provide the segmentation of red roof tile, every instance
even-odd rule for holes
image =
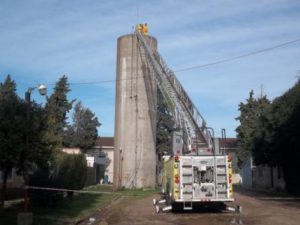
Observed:
[[[221,139],[220,137],[219,142],[220,140],[220,145],[221,147],[232,148],[237,148],[237,138],[231,138]]]
[[[114,137],[98,137],[96,141],[95,145],[100,147],[107,146],[114,147]]]

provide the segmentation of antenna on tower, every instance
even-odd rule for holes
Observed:
[[[139,24],[139,2],[140,1],[136,0],[136,24]]]

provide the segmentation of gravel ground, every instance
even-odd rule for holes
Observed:
[[[241,190],[237,192],[235,192],[236,204],[241,205],[243,209],[242,213],[240,214],[229,212],[202,211],[198,210],[175,213],[171,212],[156,214],[152,203],[152,199],[158,196],[153,196],[133,201],[127,201],[124,198],[119,204],[114,204],[106,210],[104,214],[99,213],[95,224],[102,225],[172,225],[197,225],[201,224],[208,225],[231,225],[235,224],[268,225],[296,225],[300,224],[300,199],[292,198],[285,196],[273,195],[269,195]]]

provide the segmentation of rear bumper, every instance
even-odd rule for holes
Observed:
[[[177,199],[173,201],[176,202],[180,203],[187,202],[200,202],[198,203],[205,202],[234,202],[235,200],[234,198],[218,199],[199,199],[193,198],[195,199]]]

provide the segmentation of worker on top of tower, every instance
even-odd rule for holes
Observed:
[[[143,34],[148,34],[148,26],[146,22],[143,26]]]
[[[147,35],[148,33],[148,27],[147,23],[143,24],[140,24],[136,25],[136,31],[142,34]]]

